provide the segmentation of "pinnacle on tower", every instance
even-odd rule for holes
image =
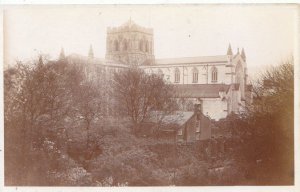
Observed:
[[[244,50],[244,48],[242,48],[241,56],[244,61],[246,61],[246,56]]]
[[[42,55],[39,55],[38,65],[39,63],[39,65],[43,65],[43,59]]]
[[[94,58],[94,55],[92,45],[90,45],[88,56],[90,58]]]
[[[65,59],[65,55],[64,50],[62,47],[61,50],[59,57],[59,60],[61,60]]]
[[[238,47],[237,50],[237,54],[240,54],[239,49]]]
[[[227,55],[232,55],[232,50],[230,42],[229,44],[227,52]]]

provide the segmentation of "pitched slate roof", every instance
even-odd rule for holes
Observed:
[[[184,125],[194,114],[194,112],[188,111],[177,111],[171,114],[164,115],[163,112],[159,111],[152,111],[149,116],[147,120],[144,122],[158,123],[159,120],[161,120],[161,123],[164,125],[174,124],[180,126]]]
[[[220,97],[219,92],[228,92],[230,85],[220,84],[182,84],[178,85],[174,85],[174,88],[177,95],[175,96],[177,97],[181,97],[200,98],[216,98]]]
[[[220,63],[227,62],[228,60],[227,55],[219,55],[215,56],[210,56],[192,57],[172,58],[160,59],[156,59],[155,62],[156,65],[161,65],[172,64],[170,65],[177,64],[189,64],[196,63],[194,64],[209,63]]]

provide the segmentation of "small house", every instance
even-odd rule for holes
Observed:
[[[158,130],[160,136],[169,135],[169,139],[170,138],[174,140],[175,138],[177,142],[192,142],[202,140],[207,140],[211,138],[211,128],[210,124],[211,120],[200,112],[201,111],[196,112],[186,111],[177,111],[167,115],[162,115],[162,112],[155,111],[151,113],[150,117],[148,119],[145,123],[146,124],[154,129]]]

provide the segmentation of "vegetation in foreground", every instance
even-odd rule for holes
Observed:
[[[65,60],[53,61],[46,61],[41,58],[30,65],[20,63],[14,67],[4,72],[5,130],[5,185],[26,186],[30,185],[43,186],[62,185],[73,186],[120,186],[211,185],[292,185],[294,176],[293,119],[293,95],[294,91],[293,78],[293,64],[289,62],[269,70],[254,85],[254,101],[245,114],[230,116],[226,119],[215,123],[215,133],[224,136],[222,141],[226,143],[225,147],[217,143],[214,139],[208,143],[197,143],[193,145],[178,145],[150,135],[135,134],[140,125],[139,116],[108,118],[104,116],[106,110],[101,107],[107,102],[102,96],[106,94],[108,90],[85,80],[84,74],[81,67],[68,64]],[[156,108],[169,109],[166,105],[149,105],[148,108]],[[148,97],[155,103],[159,103],[153,95]]]

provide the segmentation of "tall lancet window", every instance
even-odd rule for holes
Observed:
[[[145,46],[145,52],[149,52],[149,45],[148,41],[146,41]]]
[[[193,81],[191,82],[195,83],[198,83],[198,69],[194,67],[192,72],[193,76]]]
[[[150,40],[149,45],[149,52],[152,53],[152,42]]]
[[[123,41],[123,50],[126,51],[128,50],[128,43],[126,39]]]
[[[180,82],[180,71],[177,67],[175,70],[175,81],[173,82],[178,83]]]
[[[144,51],[144,44],[143,40],[140,40],[139,46],[139,50],[142,51]]]
[[[114,42],[114,49],[115,51],[119,51],[119,43],[116,39]]]
[[[114,47],[113,42],[111,39],[108,44],[108,50],[111,51],[109,52],[114,51],[113,48]]]
[[[211,82],[217,82],[218,78],[218,72],[216,67],[212,67],[212,72],[211,70],[212,77]]]

